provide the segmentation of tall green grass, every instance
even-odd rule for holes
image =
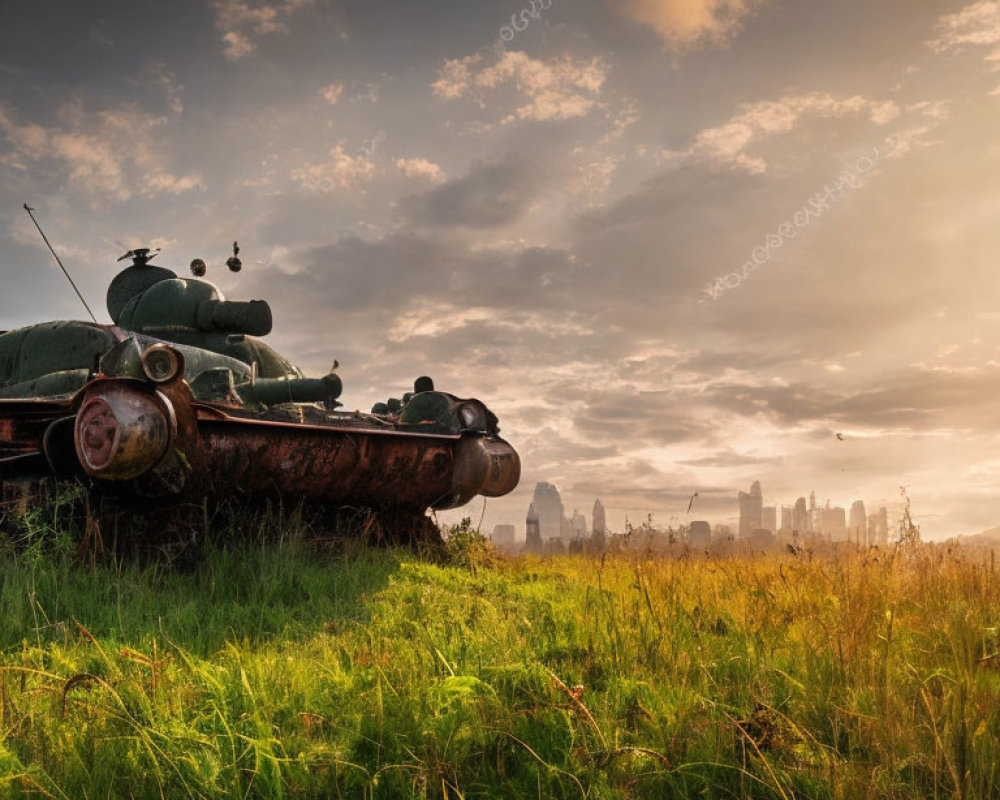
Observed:
[[[297,535],[206,546],[193,568],[79,557],[76,544],[5,547],[0,555],[0,796],[78,798],[291,798],[295,797],[564,798],[992,798],[1000,796],[1000,582],[990,566],[929,545],[901,550],[718,560],[652,560],[624,555],[606,559],[503,560],[465,543],[436,561],[403,551],[355,547],[319,548]]]

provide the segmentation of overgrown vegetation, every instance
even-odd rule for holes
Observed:
[[[198,562],[179,569],[158,561],[96,557],[55,523],[29,519],[0,552],[0,797],[115,798],[288,798],[299,797],[570,798],[991,798],[1000,795],[1000,581],[991,566],[930,545],[820,557],[784,555],[761,559],[651,560],[623,555],[607,559],[499,560],[467,524],[453,529],[444,556],[312,542],[307,527],[293,518],[276,538],[260,516],[251,534],[203,544]]]
[[[493,549],[486,537],[477,528],[473,527],[471,518],[463,518],[459,524],[450,526],[445,533],[445,543],[443,551],[444,562],[453,566],[465,567],[475,573],[481,568],[487,568],[495,566],[499,563],[499,556]]]

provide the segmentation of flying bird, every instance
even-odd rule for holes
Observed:
[[[693,503],[694,499],[699,496],[699,492],[695,492],[691,497],[689,501],[689,503],[686,514],[689,514],[691,510]]]
[[[843,441],[845,440],[844,434],[840,433],[836,433],[836,436],[838,440]]]

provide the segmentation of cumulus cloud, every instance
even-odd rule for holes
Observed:
[[[705,44],[723,44],[738,32],[744,19],[762,4],[763,0],[611,0],[613,7],[625,16],[653,29],[666,45],[679,49],[689,49]]]
[[[204,187],[204,180],[198,172],[175,174],[169,169],[161,130],[167,123],[166,118],[148,114],[132,104],[97,112],[89,112],[79,103],[70,103],[59,109],[60,124],[52,126],[18,122],[11,113],[0,107],[0,135],[6,139],[11,150],[4,163],[22,171],[35,167],[57,169],[71,185],[93,199],[127,200],[136,195],[149,197],[165,194],[175,195]]]
[[[299,9],[313,5],[316,0],[283,0],[279,2],[253,2],[249,0],[213,0],[211,6],[215,14],[216,29],[220,32],[223,45],[223,53],[229,60],[238,60],[251,54],[256,50],[258,38],[272,34],[287,34],[289,30],[286,24],[286,19]]]
[[[410,178],[421,178],[428,179],[434,182],[439,182],[445,180],[445,173],[439,165],[424,158],[398,158],[395,162],[396,168],[405,175]]]
[[[482,53],[448,61],[439,69],[438,79],[430,86],[435,95],[447,99],[470,97],[485,106],[487,97],[505,87],[513,87],[523,103],[501,120],[505,124],[520,120],[543,121],[567,119],[586,116],[595,108],[608,71],[607,65],[599,59],[574,59],[568,56],[549,60],[535,59],[520,51],[504,51],[493,64],[484,64]]]
[[[990,72],[1000,71],[1000,0],[982,0],[965,7],[958,12],[940,17],[937,24],[937,37],[928,42],[929,46],[938,53],[960,52],[969,47],[986,47],[990,48],[984,59],[991,65]],[[990,96],[1000,96],[1000,85],[990,92]]]
[[[996,0],[982,0],[964,7],[959,12],[939,17],[937,24],[937,36],[927,44],[937,52],[950,52],[959,51],[969,46],[993,46],[1000,45],[1000,3]],[[993,49],[988,57],[992,60],[1000,59],[1000,49]]]
[[[329,160],[304,166],[293,171],[291,177],[302,187],[313,192],[329,192],[337,190],[352,192],[362,188],[373,180],[376,171],[374,163],[362,153],[353,156],[345,152],[342,142],[329,151]]]
[[[829,119],[850,116],[865,117],[878,126],[887,124],[900,115],[901,109],[891,101],[870,100],[860,96],[838,98],[825,93],[783,97],[776,101],[764,101],[741,106],[740,111],[721,125],[700,131],[686,149],[679,151],[663,151],[660,156],[665,160],[691,160],[719,167],[742,170],[754,174],[763,173],[767,168],[767,161],[748,152],[752,146],[764,138],[790,132],[804,118],[810,116]]]

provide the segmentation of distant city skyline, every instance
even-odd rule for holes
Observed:
[[[578,510],[567,516],[559,487],[545,481],[537,483],[523,521],[498,523],[484,531],[498,544],[510,547],[528,542],[531,529],[537,534],[535,552],[542,552],[546,542],[557,539],[565,543],[586,538],[595,532],[601,535],[626,532],[628,525],[637,528],[650,523],[658,530],[690,528],[693,523],[706,523],[717,532],[727,530],[734,540],[749,540],[758,528],[774,533],[820,534],[834,541],[851,541],[884,544],[893,538],[898,518],[891,516],[886,505],[873,507],[874,513],[868,515],[864,499],[851,500],[849,512],[843,505],[834,504],[830,499],[818,502],[815,490],[797,497],[793,502],[764,505],[765,494],[759,481],[753,481],[748,492],[737,490],[733,492],[739,509],[735,518],[715,518],[686,515],[682,521],[665,522],[649,515],[630,520],[617,527],[608,525],[605,507],[600,498],[595,499],[590,519]]]

